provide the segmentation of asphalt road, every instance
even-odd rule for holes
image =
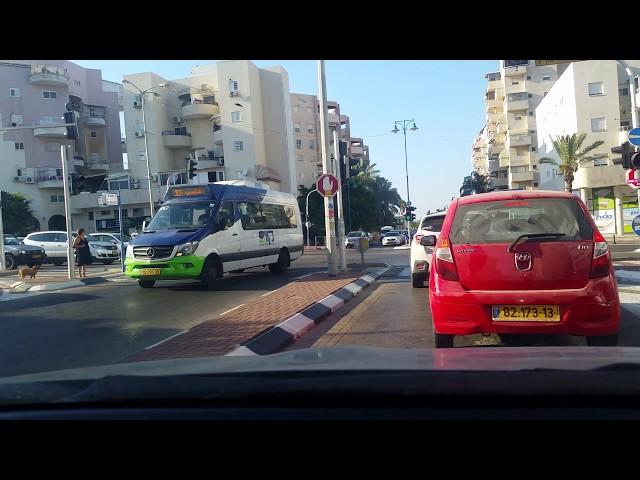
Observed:
[[[112,282],[51,293],[27,294],[20,299],[17,294],[11,294],[12,300],[0,302],[0,376],[104,364],[118,362],[156,343],[204,321],[209,320],[228,310],[284,285],[297,277],[326,269],[326,254],[305,254],[302,258],[292,263],[292,268],[283,275],[272,274],[265,268],[250,269],[241,274],[227,274],[215,291],[206,291],[198,283],[160,282],[152,289],[142,289],[134,282]],[[368,263],[403,262],[408,264],[408,250],[370,249],[365,258]],[[348,264],[360,262],[359,253],[348,251]]]

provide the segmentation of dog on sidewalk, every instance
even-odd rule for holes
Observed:
[[[32,268],[30,268],[26,266],[20,267],[18,270],[18,274],[20,278],[20,279],[24,279],[25,277],[30,276],[31,279],[35,279],[36,276],[40,267],[39,263]]]

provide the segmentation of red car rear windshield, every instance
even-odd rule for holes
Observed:
[[[456,210],[449,237],[452,244],[469,244],[510,243],[523,234],[558,233],[565,234],[556,241],[579,240],[590,240],[594,237],[591,225],[576,201],[562,198],[532,198],[528,199],[485,202],[458,206]]]

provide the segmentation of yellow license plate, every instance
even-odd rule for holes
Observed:
[[[559,305],[492,305],[492,320],[497,321],[502,321],[506,322],[511,321],[520,322],[525,321],[529,322],[533,321],[544,322],[560,322]]]
[[[148,276],[155,275],[160,275],[161,271],[161,269],[157,268],[143,268],[145,269],[141,269],[141,275],[145,276],[150,275]]]

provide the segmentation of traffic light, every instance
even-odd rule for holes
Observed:
[[[613,159],[613,164],[621,164],[625,170],[632,169],[632,160],[631,146],[629,142],[624,142],[621,146],[611,148],[612,153],[620,154],[622,157]],[[640,168],[640,159],[638,159],[638,165],[633,167],[634,168]],[[634,157],[637,157],[637,154],[633,154]]]
[[[75,111],[68,111],[64,113],[64,122],[67,124],[74,124],[70,126],[66,126],[67,135],[67,139],[71,140],[75,140],[79,138],[77,128],[75,124],[76,122],[75,117]]]
[[[193,179],[197,174],[197,163],[195,160],[191,159],[189,160],[188,177],[189,179]]]
[[[416,220],[416,216],[415,213],[411,213],[411,221],[415,221]]]
[[[635,170],[640,169],[640,152],[636,152],[631,154],[630,161],[631,167]]]

